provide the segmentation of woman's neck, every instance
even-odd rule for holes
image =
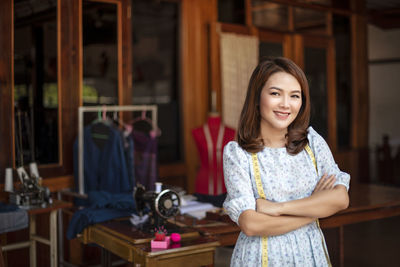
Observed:
[[[261,128],[261,136],[263,140],[264,144],[264,146],[269,147],[275,148],[280,147],[284,147],[286,144],[286,137],[287,129],[279,130],[281,129],[270,129],[272,128],[266,129],[262,127]]]

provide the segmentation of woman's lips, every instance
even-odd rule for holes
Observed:
[[[286,112],[274,111],[274,113],[278,119],[285,120],[289,117],[290,113]]]

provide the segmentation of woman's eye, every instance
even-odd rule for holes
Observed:
[[[278,92],[271,92],[271,95],[276,96],[280,95],[279,94]]]
[[[298,95],[292,95],[293,98],[300,98],[300,96]]]

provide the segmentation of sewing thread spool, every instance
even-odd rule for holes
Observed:
[[[6,168],[5,173],[5,180],[4,191],[9,192],[13,192],[13,172],[12,168]]]
[[[31,162],[29,165],[30,172],[31,176],[36,177],[34,178],[39,178],[39,174],[38,169],[36,162]]]
[[[155,183],[156,188],[155,192],[158,193],[160,193],[162,190],[162,183],[158,182]]]

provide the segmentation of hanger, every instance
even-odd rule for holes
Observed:
[[[133,129],[132,125],[128,124],[125,123],[122,119],[117,116],[117,111],[114,111],[113,116],[113,121],[118,125],[124,128],[124,133],[126,136],[130,134],[131,133]]]
[[[107,107],[108,106],[104,105],[101,107],[103,108],[98,110],[98,115],[96,119],[91,122],[91,124],[95,124],[100,123],[106,124],[107,126],[111,126],[111,121],[107,116]]]
[[[101,111],[99,108],[97,119],[93,120],[91,124],[96,126],[92,128],[91,136],[96,139],[108,140],[109,136],[109,127],[112,127],[111,123],[112,121],[107,118],[107,109],[106,105],[103,105]],[[105,129],[104,126],[105,126],[107,127]],[[102,124],[103,127],[101,127]]]
[[[142,121],[147,123],[151,128],[152,129],[148,132],[151,137],[153,138],[157,137],[161,135],[161,130],[156,126],[154,126],[153,121],[149,118],[146,115],[146,110],[143,110],[141,114],[141,116],[136,118],[131,121],[131,125],[133,126],[134,124]]]

